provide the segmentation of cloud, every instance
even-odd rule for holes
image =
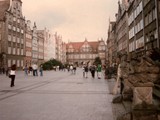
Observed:
[[[36,21],[37,25],[38,28],[42,29],[46,27],[55,31],[62,35],[64,41],[67,41],[68,39],[72,41],[83,41],[87,36],[88,40],[94,40],[94,41],[102,37],[106,40],[107,35],[108,23],[109,16],[111,19],[114,19],[115,14],[117,11],[117,1],[113,0],[58,0],[60,1],[54,0],[40,0],[42,1],[36,0],[24,0],[23,3],[23,12],[27,19],[31,20],[32,22]]]

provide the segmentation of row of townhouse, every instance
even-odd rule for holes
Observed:
[[[30,20],[25,20],[25,18],[22,13],[22,1],[20,0],[4,0],[0,1],[0,2],[0,66],[3,67],[9,67],[13,64],[16,64],[18,68],[21,68],[25,66],[25,65],[29,66],[35,63],[39,65],[45,61],[46,61],[53,58],[55,59],[60,57],[58,56],[62,54],[63,53],[58,53],[60,54],[56,55],[56,41],[59,41],[60,37],[56,34],[57,38],[56,39],[55,34],[51,34],[50,31],[45,28],[44,30],[38,30],[35,22],[32,28]],[[61,47],[58,50],[60,49],[61,51],[62,39],[61,41],[58,45]],[[64,44],[63,46],[66,44],[62,43]],[[57,59],[60,60],[62,59]]]
[[[153,48],[160,48],[160,42],[159,44],[160,38],[160,9],[160,0],[123,0],[118,2],[118,12],[116,15],[116,20],[114,21],[109,21],[108,37],[107,42],[107,51],[106,53],[107,57],[106,57],[109,64],[115,63],[116,59],[119,54],[127,53],[131,55],[133,57],[138,57],[145,55],[147,51]]]

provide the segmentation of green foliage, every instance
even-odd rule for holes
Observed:
[[[56,66],[61,66],[63,64],[61,62],[55,59],[52,59],[42,64],[44,70],[53,70],[53,67]]]
[[[100,57],[96,57],[94,61],[94,63],[97,67],[98,64],[101,64],[101,60]]]

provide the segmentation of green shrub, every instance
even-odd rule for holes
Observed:
[[[56,66],[61,66],[63,64],[61,62],[55,59],[52,59],[42,64],[44,70],[53,70],[53,67]]]

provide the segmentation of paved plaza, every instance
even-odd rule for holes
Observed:
[[[112,96],[109,91],[108,86],[108,82],[104,78],[100,79],[95,78],[95,79],[91,78],[90,73],[88,78],[83,78],[82,69],[78,68],[76,75],[70,73],[72,72],[56,71],[45,71],[43,77],[38,76],[38,77],[29,76],[25,76],[23,71],[17,71],[15,83],[15,87],[10,88],[10,79],[4,75],[0,75],[0,120],[114,120],[113,118],[112,105],[111,100],[112,102]]]

